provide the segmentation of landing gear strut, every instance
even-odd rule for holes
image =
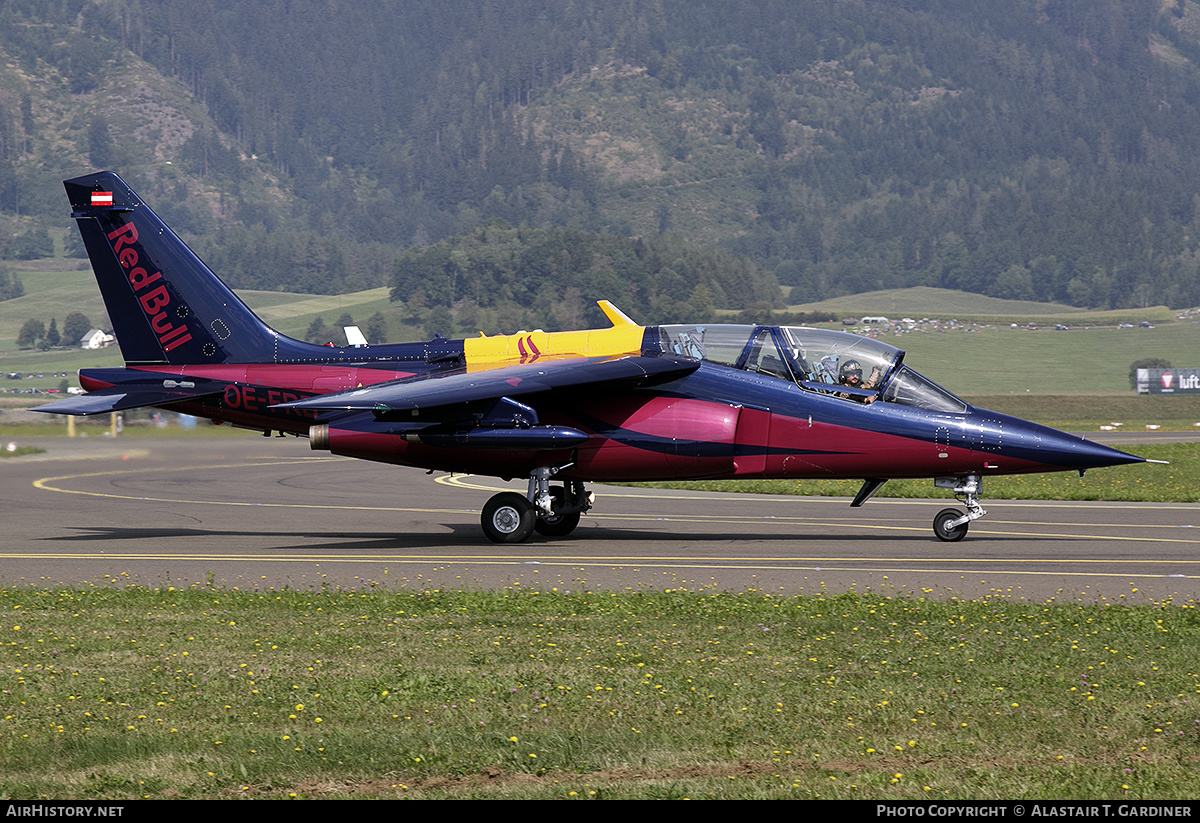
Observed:
[[[582,481],[570,481],[561,486],[549,486],[550,477],[567,468],[570,464],[560,467],[540,467],[530,475],[527,495],[511,492],[502,492],[490,498],[481,513],[481,525],[486,536],[493,542],[510,544],[524,542],[535,532],[547,537],[562,537],[570,534],[577,526],[583,513],[590,509],[595,496],[585,491]]]
[[[569,505],[567,501],[569,491],[575,491],[559,486],[555,486],[550,489],[552,514],[539,517],[535,522],[534,529],[537,533],[547,537],[560,537],[569,535],[579,524],[583,509],[569,510]],[[578,491],[573,493],[576,498],[584,496],[582,484],[577,481],[573,485],[578,485]]]
[[[966,536],[970,522],[987,514],[977,500],[982,484],[982,475],[968,475],[956,477],[943,477],[935,478],[935,487],[952,489],[957,499],[968,509],[966,513],[954,508],[943,509],[934,517],[933,528],[935,535],[939,540],[947,542],[957,542]]]

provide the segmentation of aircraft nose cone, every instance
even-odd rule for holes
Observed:
[[[1061,463],[1068,468],[1082,470],[1102,467],[1145,462],[1144,458],[1139,457],[1102,444],[1066,433],[1056,432],[1058,436],[1051,442],[1050,449]]]
[[[983,411],[982,442],[986,450],[989,437],[989,429],[994,429],[993,436],[1004,455],[1044,466],[1044,470],[1084,470],[1103,467],[1145,462],[1145,459],[1081,437],[1027,421]]]

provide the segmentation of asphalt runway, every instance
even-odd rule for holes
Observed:
[[[931,518],[953,500],[873,500],[860,509],[849,509],[848,499],[697,493],[594,486],[598,503],[569,538],[535,538],[518,546],[495,546],[480,533],[478,510],[493,492],[525,485],[469,476],[447,476],[312,453],[304,440],[244,437],[22,439],[47,453],[0,461],[4,505],[0,584],[188,585],[207,582],[240,587],[439,587],[549,589],[755,589],[792,594],[854,590],[941,598],[976,597],[1095,602],[1195,601],[1200,590],[1200,505],[982,501],[989,512],[960,543],[941,543],[932,536]],[[1105,471],[1141,471],[1148,467],[1124,467]]]

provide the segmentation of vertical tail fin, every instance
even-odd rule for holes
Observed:
[[[255,315],[115,173],[101,172],[63,181],[123,356],[128,364],[185,364],[271,362],[312,357],[311,345],[278,334]]]

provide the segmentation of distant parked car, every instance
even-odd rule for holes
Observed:
[[[1145,328],[1154,328],[1154,325],[1148,321],[1141,321],[1139,324],[1140,327]]]

